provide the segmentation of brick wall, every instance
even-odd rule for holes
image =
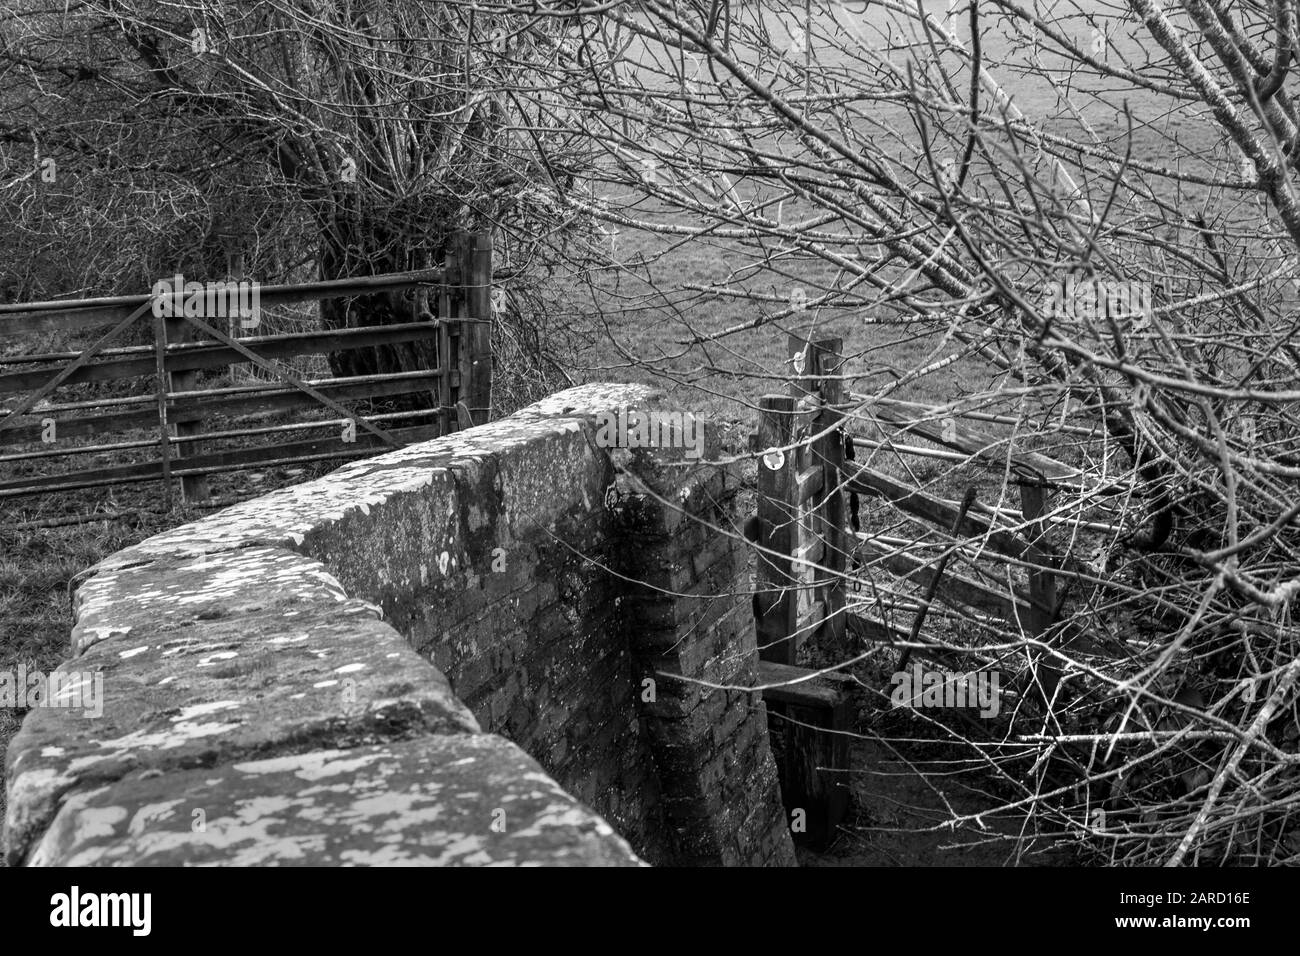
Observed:
[[[660,453],[615,456],[621,461],[617,503],[621,560],[619,566],[628,591],[620,604],[623,628],[641,678],[655,681],[638,699],[656,763],[677,862],[689,865],[796,865],[768,742],[765,710],[760,694],[738,689],[755,685],[758,660],[750,597],[751,592],[737,502],[738,467],[689,466],[682,457]]]
[[[698,519],[734,525],[735,476],[715,468],[687,468],[661,449],[632,453],[596,447],[594,415],[613,408],[656,404],[650,390],[631,386],[591,386],[565,391],[499,422],[349,465],[322,479],[271,494],[147,541],[107,559],[79,590],[70,669],[103,674],[105,710],[100,722],[54,708],[34,709],[8,751],[6,849],[11,862],[208,862],[635,863],[634,851],[649,862],[792,864],[760,702],[744,691],[703,689],[682,677],[739,685],[753,682],[753,633],[740,539],[709,532]],[[194,810],[210,823],[202,832],[191,827]],[[650,589],[667,584],[680,598]]]

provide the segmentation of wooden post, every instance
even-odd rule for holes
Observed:
[[[793,467],[792,489],[788,499],[790,516],[794,526],[791,554],[798,559],[791,571],[794,586],[796,646],[818,637],[827,612],[819,582],[823,577],[818,568],[822,566],[826,548],[824,529],[821,525],[820,505],[825,475],[809,439],[820,413],[821,399],[815,355],[810,344],[802,335],[790,335],[787,347],[794,373],[789,385],[789,393],[796,403],[791,425],[791,440],[798,445],[790,454]]]
[[[790,557],[796,540],[797,507],[792,502],[798,457],[789,450],[768,453],[769,449],[778,449],[791,444],[795,400],[788,396],[766,395],[761,398],[757,450],[763,454],[758,463],[758,493],[759,544],[771,554],[760,550],[756,566],[756,598],[760,614],[756,622],[760,659],[795,665],[797,656],[796,621],[797,603]]]
[[[155,388],[159,447],[161,462],[161,471],[166,509],[170,511],[173,506],[173,498],[171,468],[171,447],[167,409],[168,376],[166,370],[165,352],[167,343],[166,320],[162,317],[155,314],[154,323],[155,351]]]
[[[468,315],[470,322],[462,337],[462,348],[467,356],[468,382],[462,385],[462,394],[474,424],[483,424],[491,419],[491,390],[493,366],[492,339],[492,246],[490,233],[485,231],[477,234],[468,248],[467,293],[470,304]]]
[[[456,378],[453,404],[464,404],[469,410],[473,421],[473,410],[468,400],[472,372],[470,351],[472,323],[468,321],[472,316],[473,292],[470,287],[474,253],[474,239],[467,231],[456,232],[455,241],[458,268],[457,287],[459,304],[451,330],[452,342],[452,353],[455,359]],[[460,426],[457,418],[458,431]]]
[[[794,834],[794,842],[822,850],[832,842],[849,807],[850,742],[852,738],[854,679],[848,674],[828,673],[814,678],[809,670],[761,661],[758,671],[759,682],[767,687],[762,694],[769,714],[769,729],[780,742],[777,766],[783,802],[787,810],[803,809],[807,816],[807,831]]]
[[[453,374],[458,375],[453,354],[452,327],[459,312],[457,297],[460,276],[456,242],[449,242],[445,256],[443,275],[443,284],[438,297],[438,361],[439,365],[438,390],[439,411],[438,418],[440,435],[449,434],[455,427]]]
[[[821,540],[817,569],[808,569],[807,579],[821,582],[815,592],[821,605],[822,622],[816,626],[813,638],[828,651],[843,650],[846,638],[844,577],[847,571],[849,546],[843,491],[840,487],[843,476],[843,437],[839,430],[842,421],[843,381],[837,377],[843,368],[842,338],[831,338],[810,342],[800,335],[790,335],[787,348],[795,367],[789,390],[794,399],[810,403],[817,409],[808,422],[808,435],[819,436],[800,454],[796,475],[805,475],[810,468],[821,468],[820,485],[809,499],[798,496],[793,500],[802,513],[802,522],[811,534]]]
[[[1051,508],[1051,494],[1040,484],[1024,483],[1020,486],[1023,517],[1030,523],[1026,530],[1030,546],[1026,556],[1032,567],[1028,574],[1030,606],[1027,612],[1028,629],[1033,636],[1041,638],[1052,625],[1057,601],[1056,583],[1047,535],[1050,525],[1044,518]],[[1049,658],[1040,667],[1039,662],[1045,655],[1040,651],[1030,655],[1045,704],[1050,704],[1060,679],[1060,668]]]
[[[198,337],[196,328],[182,317],[167,317],[162,321],[163,346],[193,341]],[[209,497],[209,485],[207,475],[190,475],[181,477],[182,500],[186,502],[206,501]],[[199,386],[201,373],[197,370],[189,371],[173,371],[167,373],[168,388],[172,393],[196,390]],[[203,430],[202,418],[199,412],[193,411],[186,414],[183,420],[174,421],[174,433],[178,438],[200,434]],[[178,467],[183,467],[184,459],[201,455],[204,451],[203,442],[185,442],[175,446],[174,456],[177,460]]]
[[[841,376],[844,363],[842,338],[830,338],[814,342],[814,352],[821,381],[822,411],[815,426],[815,433],[828,432],[817,442],[817,454],[824,466],[823,496],[821,509],[826,546],[822,563],[831,579],[823,589],[827,617],[820,636],[826,650],[846,651],[846,578],[850,548],[844,492],[844,445],[842,427],[844,413],[841,407],[845,389]]]

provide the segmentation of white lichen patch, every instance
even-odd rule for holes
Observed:
[[[179,715],[172,718],[172,722],[177,723],[240,707],[240,702],[232,700],[224,700],[194,705],[183,708]]]
[[[332,750],[252,762],[234,764],[234,769],[245,774],[255,775],[291,772],[298,778],[309,781],[315,781],[342,774],[354,773],[382,759],[386,755],[381,752],[352,757],[346,751]]]
[[[239,656],[237,651],[225,651],[208,655],[200,660],[196,666],[199,667],[207,667],[212,666],[218,662],[235,658]]]
[[[112,806],[101,808],[86,807],[76,816],[77,828],[77,840],[82,841],[92,840],[98,837],[114,835],[116,825],[127,819],[128,811],[123,807]]]
[[[128,827],[128,833],[134,836],[138,836],[145,832],[153,824],[160,823],[172,815],[171,811],[176,807],[182,805],[186,802],[182,798],[149,804],[138,809],[132,817]]]
[[[75,758],[68,763],[67,772],[75,777],[88,769],[100,764],[121,759],[141,750],[170,750],[182,747],[196,740],[222,735],[237,729],[242,725],[238,722],[224,723],[199,723],[181,719],[169,729],[152,731],[137,730],[113,739],[97,742],[99,751]]]

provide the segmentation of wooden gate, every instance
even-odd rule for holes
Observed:
[[[442,269],[259,288],[261,307],[414,289],[429,289],[437,303],[434,321],[413,311],[410,323],[242,337],[228,315],[155,315],[154,295],[0,306],[0,339],[52,332],[78,333],[106,328],[89,347],[76,352],[0,355],[0,406],[0,467],[24,473],[0,481],[0,499],[160,480],[170,508],[173,480],[179,480],[185,501],[202,501],[208,496],[207,476],[221,472],[363,456],[485,422],[491,409],[491,295],[492,253],[489,236],[458,233]],[[385,346],[433,340],[438,360],[427,370],[308,380],[295,374],[276,360],[297,356]],[[53,402],[59,389],[80,384],[148,376],[154,388],[124,397]],[[42,474],[39,466],[56,459],[99,454],[134,454],[156,447],[158,456],[148,461]],[[432,393],[434,408],[362,416],[343,403],[411,394]],[[199,372],[248,362],[270,375],[271,382],[203,389]],[[290,410],[324,408],[333,418],[307,418],[286,424],[211,429],[210,421],[238,415],[243,421]],[[152,321],[153,345],[109,348],[128,328]],[[293,433],[332,427],[337,434],[304,440]],[[214,444],[237,439],[242,447],[217,451]],[[103,436],[124,432],[129,436],[105,443]],[[422,418],[435,421],[410,427],[401,423]]]

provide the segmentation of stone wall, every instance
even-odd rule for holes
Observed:
[[[76,592],[71,671],[103,676],[104,710],[97,720],[54,706],[33,709],[8,750],[6,852],[11,863],[295,863],[792,864],[794,858],[780,805],[761,701],[751,694],[707,686],[753,684],[754,636],[735,510],[736,479],[727,468],[694,465],[670,450],[612,451],[597,446],[596,414],[659,403],[648,389],[630,386],[589,386],[562,393],[498,422],[346,466],[322,479],[279,491],[143,542],[102,562]]]

